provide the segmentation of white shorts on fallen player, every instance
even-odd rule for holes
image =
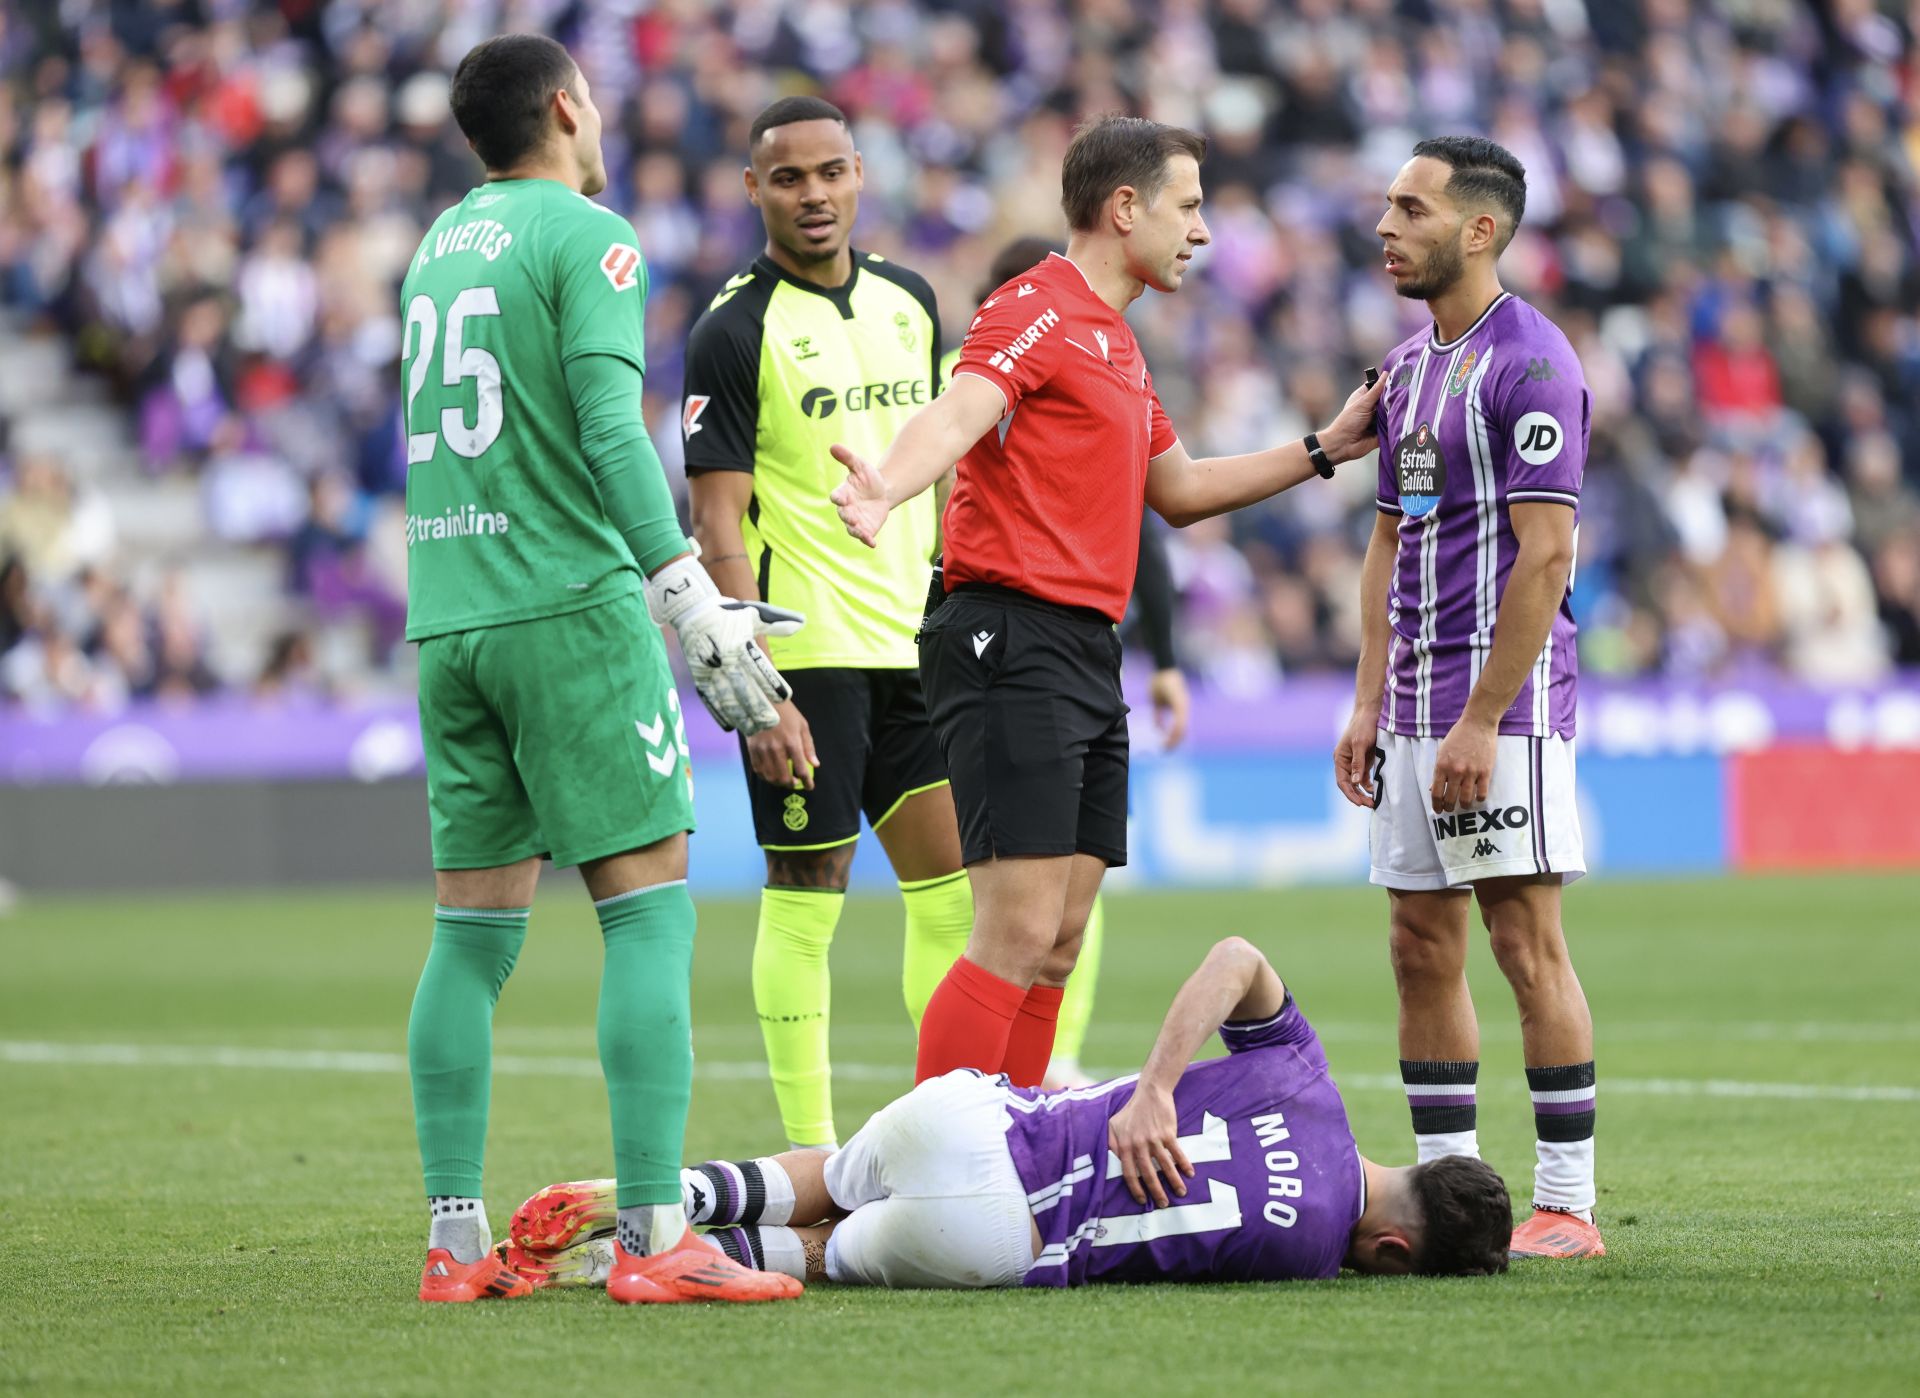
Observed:
[[[1371,884],[1416,892],[1466,886],[1483,879],[1557,872],[1569,884],[1587,871],[1575,795],[1574,743],[1558,737],[1499,735],[1489,800],[1471,810],[1436,815],[1431,806],[1431,790],[1440,739],[1393,735],[1382,731],[1377,738],[1384,760],[1377,781],[1377,802],[1371,818]]]
[[[852,1212],[831,1233],[825,1257],[827,1276],[835,1282],[902,1288],[991,1288],[1017,1285],[1033,1264],[1032,1219],[1025,1190],[1005,1141],[1008,1119],[1004,1081],[958,1070],[925,1082],[875,1114],[825,1165],[824,1181],[835,1204]]]

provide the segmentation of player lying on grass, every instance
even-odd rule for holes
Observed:
[[[1360,1157],[1318,1037],[1263,954],[1243,938],[1219,942],[1178,993],[1141,1073],[1048,1095],[964,1068],[927,1081],[875,1114],[837,1155],[798,1151],[745,1163],[713,1162],[681,1172],[688,1221],[711,1228],[706,1239],[738,1262],[798,1278],[897,1287],[1075,1286],[1092,1282],[1276,1280],[1332,1277],[1344,1266],[1363,1273],[1488,1274],[1506,1270],[1512,1213],[1502,1178],[1481,1160],[1455,1156],[1395,1169]],[[598,1283],[609,1269],[615,1210],[611,1180],[550,1185],[517,1210],[502,1259],[537,1285]],[[1217,1030],[1229,1054],[1195,1065],[1193,1055]]]

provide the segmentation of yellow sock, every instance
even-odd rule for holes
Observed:
[[[1078,1064],[1092,1016],[1095,992],[1104,940],[1104,896],[1096,896],[1087,922],[1079,955],[1065,988],[1059,1011],[1053,1050],[1053,1060]]]
[[[828,951],[846,895],[838,891],[767,888],[762,891],[758,928],[752,961],[752,989],[781,1117],[788,1140],[797,1146],[830,1144],[837,1141],[832,1108],[829,1044],[830,990]]]
[[[926,1005],[953,962],[964,952],[972,926],[973,902],[968,878],[964,870],[948,875],[900,884],[906,911],[903,963],[903,987],[908,1013],[917,1033]]]

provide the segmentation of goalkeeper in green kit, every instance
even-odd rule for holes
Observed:
[[[585,78],[562,46],[539,36],[507,34],[476,46],[455,71],[450,105],[489,178],[430,227],[403,280],[403,405],[407,455],[408,639],[419,643],[419,699],[437,892],[433,940],[407,1032],[415,1114],[431,1219],[421,1300],[464,1301],[525,1295],[529,1286],[495,1259],[481,1195],[494,1005],[521,949],[542,857],[582,870],[606,943],[597,1035],[612,1117],[620,1225],[609,1294],[623,1302],[758,1301],[798,1295],[797,1282],[742,1268],[696,1240],[686,1227],[678,1178],[692,1073],[689,989],[695,910],[686,888],[687,836],[694,824],[684,728],[659,626],[674,626],[700,695],[722,726],[750,734],[773,726],[788,689],[756,640],[797,630],[799,615],[720,596],[684,536],[641,414],[645,269],[630,223],[587,198],[606,187],[598,115]]]

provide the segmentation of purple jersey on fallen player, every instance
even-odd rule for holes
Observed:
[[[1382,727],[1398,736],[1443,737],[1461,715],[1492,646],[1497,612],[1518,550],[1509,515],[1511,502],[1544,501],[1577,509],[1589,439],[1590,399],[1578,361],[1564,334],[1531,305],[1504,293],[1462,337],[1442,346],[1435,328],[1398,346],[1382,365],[1388,383],[1376,409],[1380,459],[1378,509],[1398,518],[1399,549],[1389,599],[1391,634]],[[1576,626],[1564,597],[1546,644],[1500,726],[1500,733],[1573,738],[1575,730]]]
[[[1290,996],[1278,1015],[1262,1022],[1224,1025],[1220,1032],[1230,1055],[1188,1067],[1174,1093],[1183,1147],[1195,1169],[1186,1196],[1163,1210],[1135,1203],[1108,1148],[1108,1121],[1134,1094],[1137,1076],[1053,1094],[1018,1088],[1010,1093],[1007,1141],[1041,1235],[1043,1250],[1025,1278],[1026,1286],[1073,1286],[1089,1282],[1171,1280],[1270,1280],[1334,1277],[1364,1206],[1364,1182],[1354,1137],[1317,1036]]]

